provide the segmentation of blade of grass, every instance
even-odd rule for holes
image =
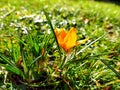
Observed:
[[[100,59],[101,61],[102,62],[110,69],[114,72],[119,79],[120,79],[120,73],[119,73],[112,67],[104,60],[102,59]]]
[[[21,53],[23,62],[24,66],[23,64],[25,74],[26,74],[28,70],[27,65],[25,58],[25,55],[23,50]]]
[[[20,69],[15,66],[7,64],[1,64],[0,62],[0,66],[6,67],[5,68],[6,70],[14,73],[14,74],[18,74],[16,75],[23,77],[21,78],[25,79],[25,77],[23,73]]]
[[[78,52],[75,54],[77,55],[84,51],[85,50],[90,46],[105,36],[107,34],[103,34],[103,35],[93,41],[82,49]]]
[[[32,65],[42,57],[42,55],[41,55],[36,58],[30,63],[28,73]]]
[[[54,36],[55,40],[57,44],[57,45],[60,55],[61,58],[61,53],[60,48],[58,43],[57,38],[55,34],[53,26],[49,17],[46,11],[43,9],[43,10],[48,21],[48,23],[50,26]]]
[[[10,60],[5,56],[1,54],[0,55],[1,61],[2,59],[4,63],[5,62],[10,65],[13,66],[15,65],[11,62],[10,61],[12,60]]]
[[[16,67],[14,65],[14,67],[10,65],[5,65],[6,70],[8,70],[20,76],[24,79],[25,79],[25,77],[22,71]]]

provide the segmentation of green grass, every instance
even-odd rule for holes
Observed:
[[[0,87],[4,89],[16,89],[14,88],[21,89],[19,88],[26,89],[38,89],[37,87],[44,89],[62,89],[69,90],[67,89],[84,90],[99,90],[108,88],[114,90],[120,90],[120,74],[119,76],[120,70],[120,22],[119,18],[120,14],[120,6],[111,3],[99,2],[84,0],[32,0],[34,1],[28,0],[1,0],[0,7],[0,66],[1,72],[0,76],[1,80],[0,83]],[[90,38],[86,43],[75,47],[71,50],[71,54],[67,55],[62,49],[57,46],[56,40],[54,36],[54,31],[55,30],[51,31],[50,23],[51,21],[54,29],[57,28],[64,28],[68,31],[71,27],[75,27],[77,30],[77,37],[79,41],[88,37]],[[49,18],[46,18],[47,15],[44,13],[43,8],[47,14]],[[68,60],[67,63],[64,64],[64,60]],[[7,79],[5,79],[5,75],[7,75]],[[5,67],[5,70],[2,68]],[[5,72],[8,71],[8,74]],[[50,18],[50,21],[48,19]]]

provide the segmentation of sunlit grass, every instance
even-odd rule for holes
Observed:
[[[84,90],[88,89],[92,90],[111,89],[120,89],[119,79],[120,77],[119,73],[120,65],[120,40],[119,42],[120,36],[120,22],[119,18],[120,14],[120,6],[111,3],[99,2],[84,0],[33,0],[35,1],[27,0],[1,0],[0,7],[0,71],[1,69],[0,76],[1,80],[0,83],[0,87],[4,89],[18,89],[22,88],[23,89],[59,89]],[[66,47],[67,43],[57,42],[58,38],[55,35],[55,29],[58,28],[62,29],[65,28],[67,33],[73,26],[77,31],[73,33],[75,37],[74,42],[83,40],[87,38],[85,42],[79,45],[73,45],[69,49],[69,53]],[[69,34],[66,40],[70,39],[71,34]],[[68,41],[70,42],[75,44],[73,41]],[[62,35],[60,37],[64,38]]]

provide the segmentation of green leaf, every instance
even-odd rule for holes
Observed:
[[[55,34],[53,26],[49,17],[46,11],[44,10],[43,10],[45,14],[47,21],[48,19],[48,24],[49,24],[53,33],[55,40],[57,44],[58,49],[59,49],[60,56],[61,58],[61,53],[60,48],[58,43],[57,38]]]
[[[29,70],[33,64],[43,56],[41,55],[39,56],[32,61],[29,66]]]
[[[16,67],[14,66],[12,66],[8,64],[0,64],[2,66],[6,68],[6,70],[12,72],[14,74],[16,74],[24,79],[25,77],[22,71]]]
[[[12,61],[8,59],[5,55],[1,54],[0,53],[0,57],[1,61],[2,61],[8,64],[13,66],[13,63],[9,61]]]
[[[1,64],[2,66],[6,68],[6,70],[13,72],[13,73],[18,75],[24,78],[23,72],[19,69],[11,62],[9,61],[13,61],[9,59],[5,56],[1,54],[0,53],[0,57],[2,61],[6,63],[7,64]]]
[[[102,62],[110,69],[114,72],[119,79],[120,79],[120,73],[116,71],[113,67],[110,67],[112,66],[108,64],[105,60],[101,59],[100,58],[101,62]]]
[[[102,38],[106,35],[106,33],[104,34],[93,41],[87,45],[82,49],[78,52],[75,54],[78,55],[84,51],[90,46]]]

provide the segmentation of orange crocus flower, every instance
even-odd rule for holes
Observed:
[[[80,45],[78,44],[83,44],[90,38],[83,39],[85,40],[76,41],[77,39],[76,30],[73,26],[68,32],[63,28],[61,29],[56,29],[55,32],[59,46],[63,48],[66,52],[71,51],[69,50],[75,46]]]
[[[68,32],[64,29],[63,28],[61,29],[56,29],[55,32],[58,42],[59,46],[61,47],[67,52],[73,47],[79,44],[77,43],[79,42],[76,42],[77,39],[76,30],[73,26]]]

